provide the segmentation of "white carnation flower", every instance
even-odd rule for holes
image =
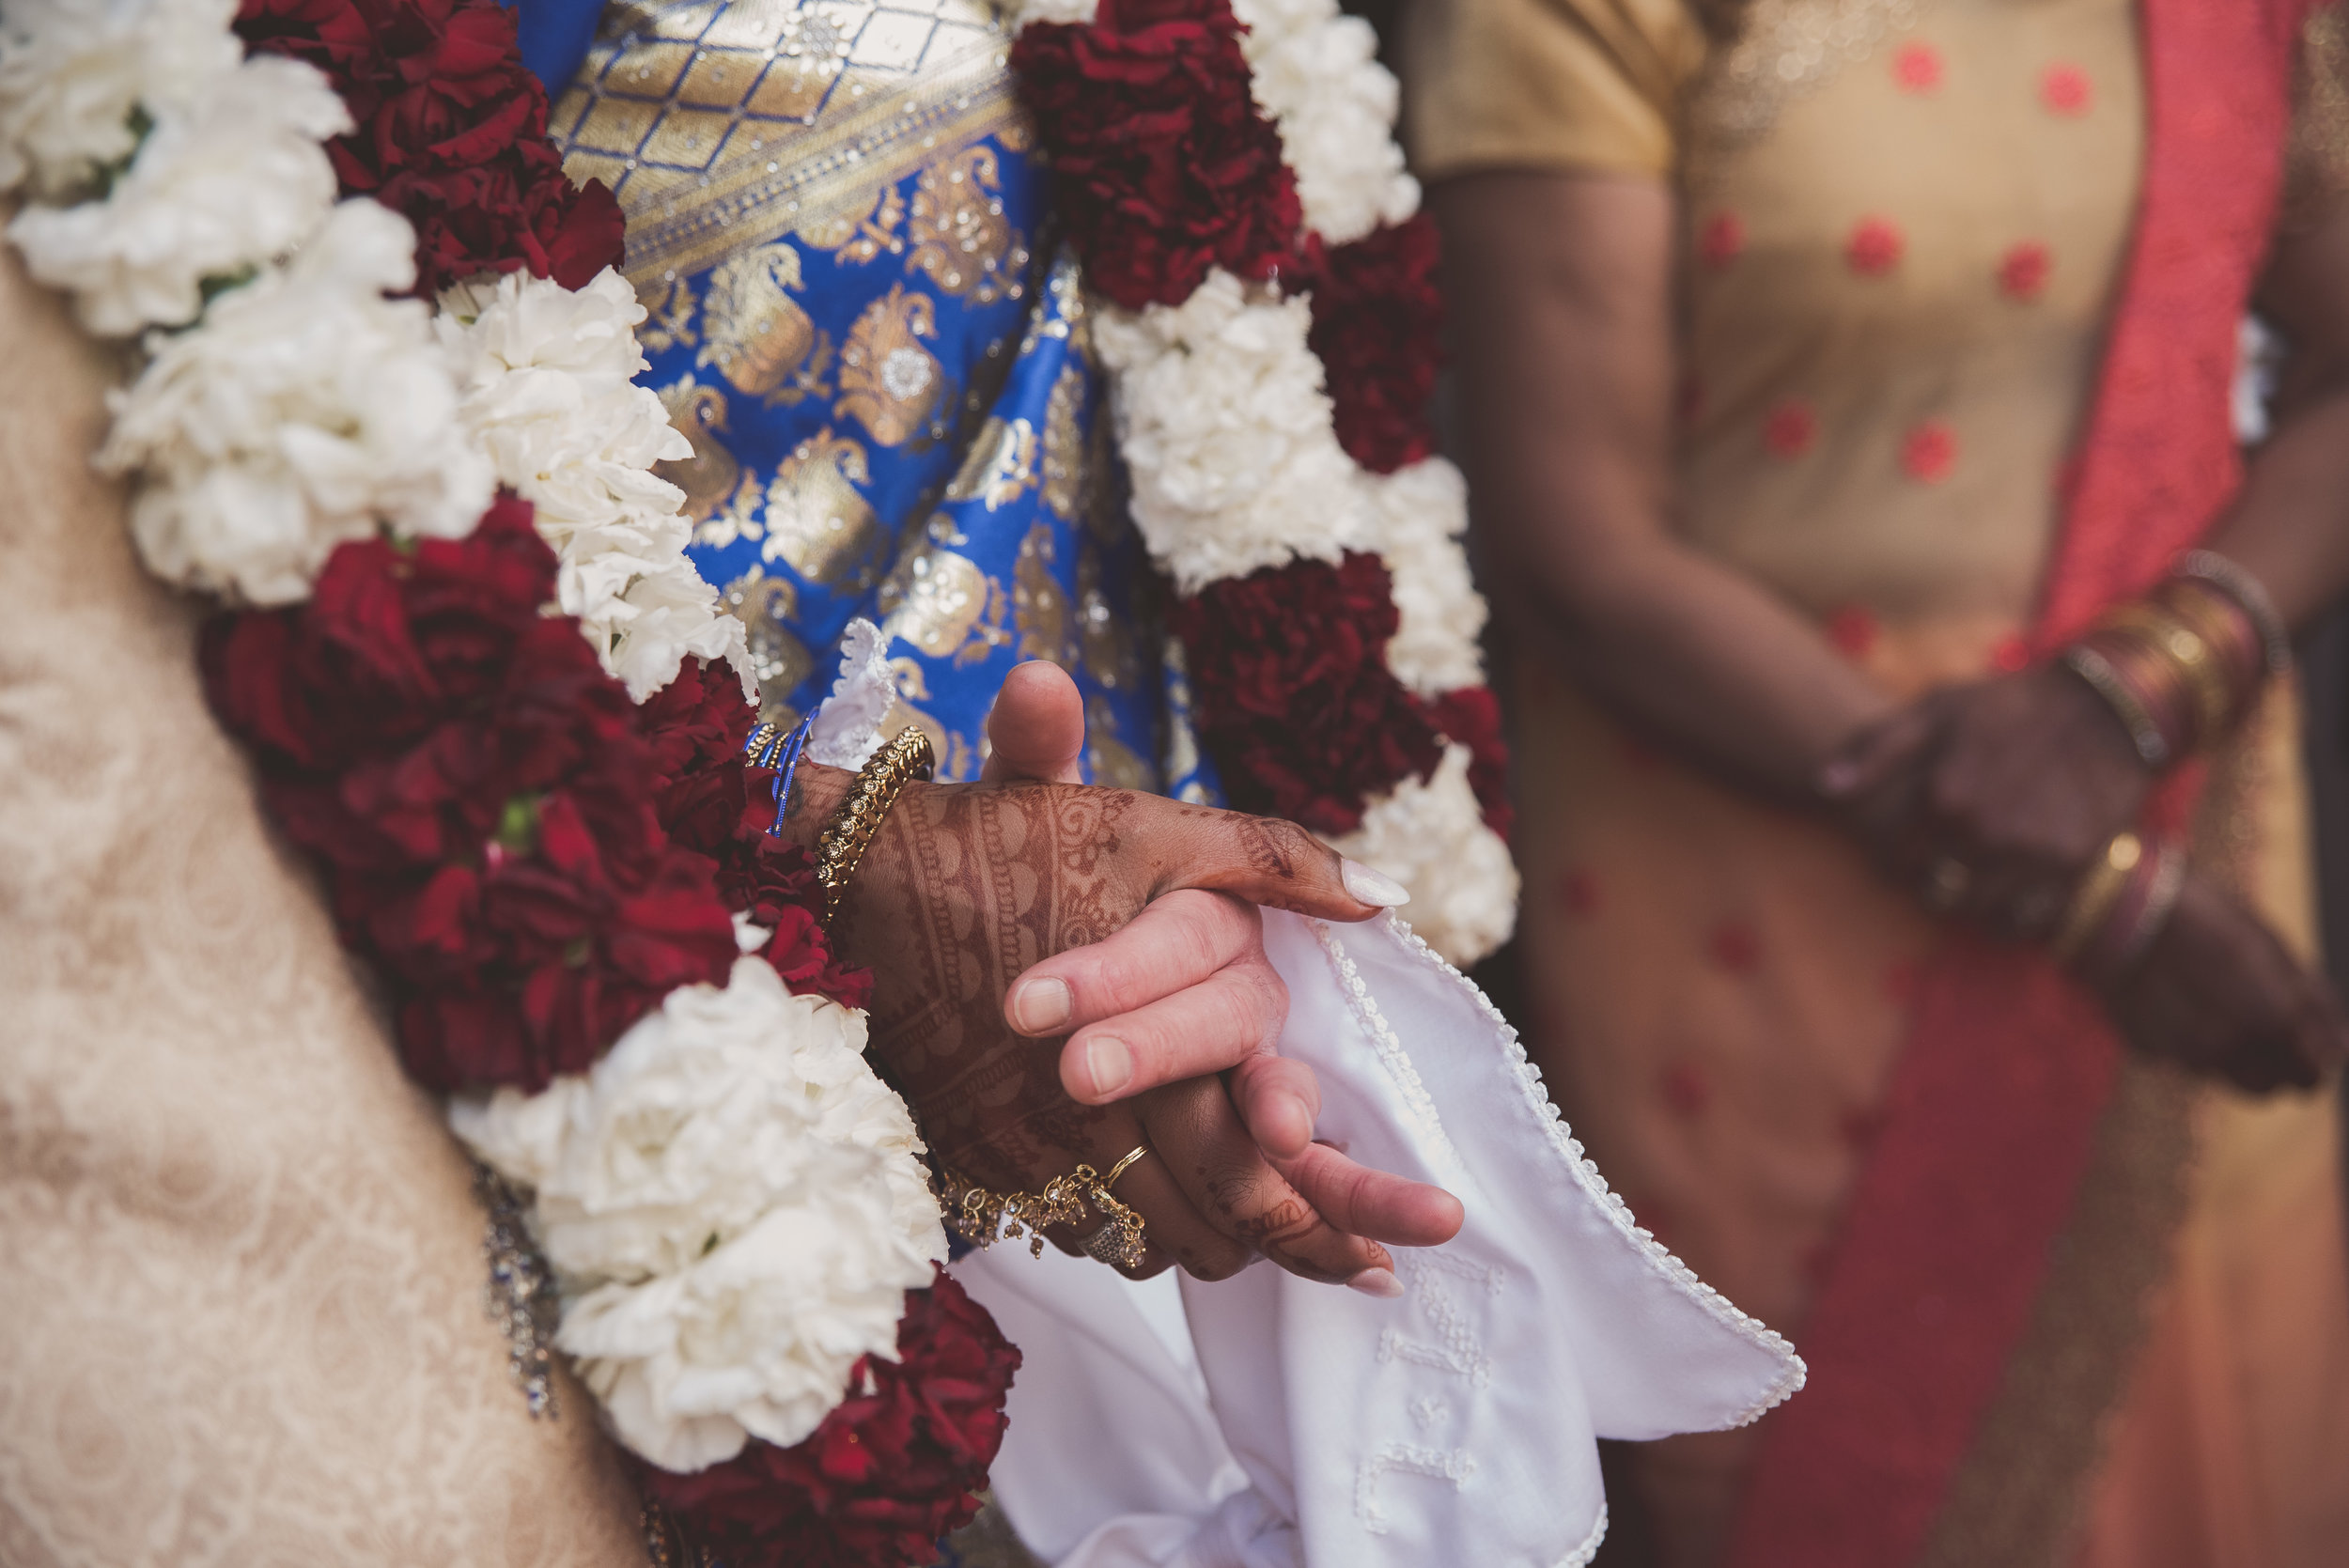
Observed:
[[[258,56],[203,83],[184,108],[162,109],[132,162],[104,199],[63,208],[34,207],[20,213],[8,228],[36,279],[73,294],[82,321],[95,334],[119,336],[151,326],[187,323],[202,310],[205,281],[233,278],[286,254],[310,236],[334,205],[338,183],[321,142],[351,127],[343,101],[312,66],[276,56]]]
[[[106,472],[144,471],[132,516],[132,534],[151,571],[180,586],[238,595],[257,605],[299,600],[335,545],[390,527],[405,536],[456,537],[470,533],[493,493],[492,476],[457,422],[457,391],[422,303],[383,297],[413,282],[413,235],[407,222],[368,199],[344,202],[293,260],[215,300],[195,330],[149,341],[154,356],[133,385],[111,397],[117,422],[97,460]]]
[[[744,647],[741,622],[727,614],[683,557],[692,528],[679,511],[684,493],[651,472],[655,462],[692,456],[691,443],[670,423],[658,395],[632,380],[646,363],[633,334],[646,313],[624,280],[609,268],[579,291],[518,272],[453,287],[442,296],[438,330],[461,367],[464,420],[488,454],[500,482],[533,503],[538,530],[560,556],[559,598],[563,611],[577,617],[607,665],[640,701],[675,677],[684,656],[740,656]],[[737,671],[748,669],[747,657],[733,657]]]
[[[1467,487],[1457,469],[1445,458],[1431,458],[1387,475],[1361,474],[1361,482],[1370,503],[1371,536],[1390,571],[1400,623],[1386,650],[1390,672],[1417,693],[1428,698],[1485,681],[1479,641],[1487,617],[1486,603],[1474,588],[1461,536],[1467,525]]]
[[[1332,561],[1362,536],[1364,505],[1351,460],[1337,444],[1321,365],[1306,344],[1311,311],[1303,299],[1276,300],[1218,269],[1180,307],[1150,306],[1138,314],[1102,306],[1095,315],[1096,344],[1113,373],[1121,452],[1130,471],[1133,518],[1155,559],[1186,595],[1208,583],[1303,556]]]
[[[1415,933],[1450,962],[1464,969],[1499,948],[1514,930],[1519,881],[1505,842],[1485,826],[1468,776],[1471,756],[1467,747],[1453,743],[1428,781],[1407,776],[1391,793],[1370,803],[1361,828],[1331,842],[1343,854],[1373,866],[1404,884],[1411,896],[1404,910]]]
[[[1383,224],[1400,223],[1417,210],[1420,194],[1393,135],[1400,88],[1393,75],[1376,60],[1377,34],[1365,20],[1340,14],[1336,0],[1235,0],[1234,12],[1249,30],[1242,39],[1256,102],[1277,125],[1286,163],[1294,173],[1306,224],[1333,246],[1360,239]]]
[[[37,195],[62,196],[90,182],[101,169],[126,160],[139,146],[132,115],[142,110],[150,120],[186,109],[211,81],[238,70],[245,49],[231,30],[237,0],[10,0],[0,19],[0,193],[29,183]]]
[[[865,1353],[893,1354],[905,1289],[927,1283],[946,1247],[910,1114],[863,1061],[864,1016],[817,998],[793,996],[763,959],[743,957],[724,987],[683,986],[627,1032],[587,1074],[563,1077],[537,1096],[508,1089],[451,1103],[451,1125],[479,1158],[536,1192],[532,1226],[561,1281],[566,1307],[556,1344],[575,1358],[624,1444],[662,1467],[688,1471],[729,1459],[751,1436],[786,1446],[801,1440],[842,1398],[853,1363]]]

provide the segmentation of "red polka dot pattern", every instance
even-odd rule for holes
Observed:
[[[1742,254],[1746,245],[1747,236],[1743,220],[1735,212],[1719,212],[1706,222],[1700,234],[1698,246],[1700,258],[1707,267],[1718,270],[1727,267]]]
[[[1945,72],[1945,62],[1939,51],[1928,43],[1913,42],[1901,47],[1892,59],[1892,75],[1901,91],[1915,95],[1930,95],[1940,87]]]
[[[1901,455],[1901,466],[1909,476],[1922,483],[1933,484],[1945,480],[1953,470],[1958,457],[1958,443],[1953,431],[1943,422],[1928,421],[1914,427],[1904,441]]]
[[[1862,276],[1878,276],[1890,272],[1899,263],[1905,249],[1905,241],[1900,229],[1890,221],[1879,217],[1868,217],[1857,224],[1846,241],[1845,256],[1848,266]]]
[[[1826,633],[1830,643],[1846,657],[1856,660],[1864,659],[1875,644],[1880,629],[1876,616],[1863,606],[1850,605],[1839,609],[1830,615],[1826,626]]]
[[[2040,101],[2049,112],[2067,117],[2077,117],[2087,114],[2092,106],[2092,93],[2090,78],[2077,66],[2061,63],[2049,66],[2043,73],[2040,82]]]
[[[1999,289],[2012,299],[2027,303],[2037,299],[2043,291],[2052,266],[2052,254],[2045,242],[2025,240],[2010,247],[2001,259],[1998,273]]]
[[[1790,460],[1809,452],[1816,441],[1817,426],[1815,415],[1808,404],[1798,400],[1789,400],[1775,407],[1766,418],[1763,434],[1766,446],[1774,458]]]
[[[2030,645],[2020,634],[2011,634],[2000,639],[1993,647],[1991,660],[1995,668],[2004,673],[2016,673],[2029,666],[2031,660]]]
[[[1748,973],[1757,966],[1760,956],[1760,943],[1758,935],[1750,923],[1731,918],[1717,924],[1707,939],[1707,954],[1717,965],[1734,973]]]
[[[1710,1099],[1710,1087],[1703,1076],[1692,1063],[1681,1063],[1669,1066],[1661,1076],[1660,1086],[1663,1097],[1672,1110],[1684,1117],[1693,1117],[1701,1113]]]

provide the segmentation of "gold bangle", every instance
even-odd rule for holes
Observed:
[[[1089,1164],[1081,1163],[1070,1174],[1050,1178],[1042,1192],[996,1193],[974,1183],[947,1166],[940,1169],[939,1195],[947,1227],[982,1250],[1001,1240],[1028,1237],[1032,1258],[1041,1256],[1046,1226],[1074,1226],[1084,1219],[1087,1203],[1101,1214],[1104,1222],[1080,1244],[1097,1260],[1133,1270],[1144,1262],[1144,1220],[1138,1211],[1112,1197],[1109,1186],[1149,1149],[1143,1143],[1119,1160],[1105,1179]]]
[[[2227,730],[2233,704],[2228,677],[2210,641],[2184,616],[2169,607],[2139,603],[2122,607],[2103,616],[2099,627],[2128,636],[2162,659],[2192,695],[2199,721],[2198,745],[2207,745]]]
[[[2161,769],[2171,760],[2169,745],[2159,727],[2108,660],[2097,650],[2083,644],[2075,644],[2062,653],[2060,660],[2092,688],[2122,721],[2142,762],[2150,768]]]
[[[918,726],[908,726],[866,762],[818,836],[815,859],[817,877],[823,893],[823,923],[828,931],[836,920],[850,879],[895,799],[909,781],[931,778],[935,757],[926,733]]]
[[[2050,947],[2060,962],[2069,963],[2078,955],[2107,921],[2143,853],[2143,844],[2133,831],[2123,831],[2108,841],[2101,854],[2082,877]]]

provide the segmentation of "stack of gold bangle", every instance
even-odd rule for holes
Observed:
[[[2081,879],[2050,947],[2058,960],[2098,976],[2117,975],[2130,969],[2143,955],[2170,917],[2183,887],[2186,867],[2185,855],[2174,844],[2147,842],[2132,831],[2116,833]]]
[[[2135,832],[2123,831],[2115,835],[2081,879],[2050,947],[2059,961],[2069,964],[2077,960],[2108,919],[2143,855],[2143,845]]]
[[[925,731],[910,725],[868,760],[818,836],[814,867],[823,896],[823,922],[828,929],[834,924],[850,880],[892,804],[910,781],[930,779],[934,766],[934,751]]]
[[[2250,574],[2223,558],[2200,551],[2183,558],[2177,569],[2145,598],[2107,610],[2060,658],[2101,696],[2122,721],[2146,767],[2158,769],[2222,739],[2252,704],[2263,681],[2279,671],[2289,655],[2274,608]]]

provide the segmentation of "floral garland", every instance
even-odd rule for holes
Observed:
[[[822,935],[807,856],[769,837],[768,773],[748,768],[740,632],[685,561],[681,494],[648,471],[684,447],[636,375],[641,308],[617,274],[618,214],[602,188],[571,189],[545,135],[545,96],[518,62],[511,17],[489,0],[12,0],[0,28],[0,187],[30,197],[8,229],[34,276],[66,290],[94,334],[145,338],[98,461],[133,480],[131,528],[148,568],[179,587],[224,596],[199,649],[209,701],[253,754],[263,800],[288,838],[318,859],[342,939],[386,981],[401,1059],[419,1082],[451,1094],[451,1125],[486,1165],[530,1190],[529,1224],[555,1271],[563,1312],[556,1337],[685,1540],[736,1563],[911,1563],[974,1511],[1018,1355],[938,1265],[945,1242],[908,1110],[863,1061],[870,976],[842,966]]]
[[[1449,959],[1467,964],[1504,942],[1513,924],[1517,883],[1506,848],[1505,757],[1477,643],[1486,615],[1464,556],[1465,484],[1435,449],[1427,414],[1437,366],[1436,239],[1392,134],[1398,91],[1366,23],[1320,0],[1033,0],[1016,8],[1011,62],[1053,162],[1061,217],[1099,296],[1095,339],[1109,369],[1135,521],[1181,598],[1171,619],[1186,652],[1199,728],[1234,805],[1294,818],[1406,883],[1414,928]]]

